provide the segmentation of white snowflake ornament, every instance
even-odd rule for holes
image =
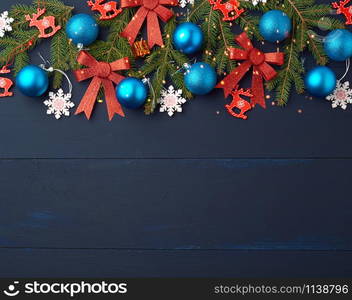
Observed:
[[[49,97],[50,99],[44,101],[44,104],[48,107],[47,112],[48,115],[54,115],[56,119],[60,119],[62,115],[63,116],[69,116],[70,114],[69,109],[73,108],[75,106],[73,102],[70,101],[72,96],[70,93],[66,94],[64,93],[62,89],[58,89],[57,93],[51,92],[49,93]]]
[[[181,8],[185,8],[188,4],[193,5],[194,5],[194,0],[179,0],[179,5]]]
[[[1,39],[3,36],[4,38],[5,32],[9,32],[12,31],[11,23],[14,22],[14,19],[9,17],[8,11],[5,11],[0,14],[0,35]]]
[[[348,104],[352,103],[352,89],[350,89],[348,80],[342,84],[339,80],[335,89],[332,94],[328,95],[326,98],[327,100],[332,102],[332,107],[335,108],[339,106],[343,109],[345,110],[347,108],[347,104]]]
[[[266,0],[244,0],[248,2],[253,2],[251,3],[255,6],[260,2],[262,2],[264,4],[268,1]]]
[[[177,90],[176,91],[172,85],[166,90],[162,90],[161,93],[161,98],[159,99],[160,105],[160,112],[167,112],[170,117],[174,115],[175,112],[182,112],[182,104],[186,103],[186,98],[185,100],[182,96],[182,91],[181,89]]]

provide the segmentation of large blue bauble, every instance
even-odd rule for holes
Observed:
[[[282,11],[278,10],[271,10],[266,13],[261,17],[259,25],[260,34],[262,35],[264,39],[268,41],[273,42],[281,41],[287,38],[290,34],[292,27],[292,23],[290,19],[287,14]]]
[[[203,95],[207,94],[213,90],[217,82],[217,76],[215,71],[213,67],[206,63],[202,62],[199,62],[192,65],[187,71],[184,79],[186,88],[191,92],[196,95]]]
[[[343,29],[337,29],[332,31],[328,34],[324,40],[324,48],[327,55],[330,59],[337,61],[344,61],[352,56],[352,33],[347,30]]]
[[[176,49],[186,54],[193,54],[200,50],[203,44],[204,39],[204,35],[200,27],[193,23],[189,22],[185,22],[178,25],[175,30],[173,34],[173,42]]]
[[[93,43],[97,39],[99,32],[99,27],[95,19],[91,16],[87,14],[78,14],[69,19],[66,26],[66,34],[72,41],[75,45],[80,45],[87,46]]]
[[[47,90],[49,85],[49,81],[47,73],[39,67],[34,65],[27,65],[17,74],[16,79],[16,85],[22,93],[30,97],[35,97],[42,96]]]
[[[305,78],[305,86],[309,93],[314,96],[321,97],[325,97],[332,93],[336,86],[336,77],[334,72],[330,68],[323,66],[319,66],[309,71]]]
[[[119,101],[123,106],[127,108],[136,109],[140,107],[145,103],[147,96],[147,88],[143,82],[136,78],[130,77],[126,78],[119,83],[116,88],[116,95]]]

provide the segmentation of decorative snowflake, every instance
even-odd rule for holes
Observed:
[[[345,110],[347,108],[347,104],[352,102],[352,89],[350,89],[348,80],[347,82],[342,83],[338,81],[335,89],[333,93],[326,97],[326,99],[332,102],[332,107],[335,108],[339,106],[343,109]]]
[[[5,33],[5,32],[9,32],[12,31],[11,23],[15,21],[14,20],[13,18],[9,18],[8,13],[8,11],[5,11],[1,13],[0,18],[0,37],[4,37]]]
[[[194,0],[179,0],[179,6],[182,8],[184,8],[189,4],[193,5],[194,4]]]
[[[182,97],[182,91],[181,89],[177,90],[176,91],[172,85],[170,86],[169,86],[168,90],[162,90],[161,93],[161,98],[159,99],[161,107],[160,108],[160,112],[167,112],[170,117],[176,112],[182,112],[182,107],[181,107],[186,101],[187,100]]]
[[[248,2],[253,2],[251,3],[255,6],[260,2],[262,2],[264,4],[268,1],[266,0],[244,0]]]
[[[69,109],[75,107],[74,103],[70,101],[72,95],[68,93],[69,94],[65,94],[62,89],[59,89],[57,93],[51,92],[49,94],[50,99],[44,101],[44,104],[48,107],[47,112],[48,116],[54,114],[56,119],[60,119],[62,115],[67,116],[71,115],[70,114]]]

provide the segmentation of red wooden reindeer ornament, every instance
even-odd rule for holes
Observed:
[[[13,84],[12,80],[9,79],[4,77],[0,77],[0,89],[2,89],[4,90],[3,93],[0,94],[0,97],[8,97],[13,95],[13,93],[8,91],[10,90],[10,89],[13,85]],[[0,70],[0,74],[5,74],[10,73],[10,70],[6,68],[8,67],[6,66],[5,66]]]
[[[46,8],[40,9],[42,8],[38,8],[36,13],[32,14],[32,18],[30,15],[26,15],[25,17],[27,21],[30,21],[30,27],[37,27],[40,32],[39,38],[48,38],[56,34],[57,31],[61,29],[61,26],[56,26],[55,23],[55,17],[53,16],[46,16],[39,20],[37,19],[40,17],[46,12]],[[45,31],[50,28],[52,32],[46,33]]]
[[[101,15],[100,20],[109,20],[114,18],[119,15],[122,11],[122,8],[118,9],[117,7],[117,3],[113,1],[112,1],[105,3],[103,3],[107,0],[98,0],[92,1],[87,1],[87,3],[91,8],[92,11],[98,11]]]
[[[352,0],[346,0],[342,1],[339,1],[339,3],[335,2],[332,3],[332,7],[336,9],[337,9],[337,14],[342,14],[346,17],[346,21],[347,20],[345,24],[348,25],[352,25],[352,6],[346,7],[346,5]]]
[[[209,0],[209,4],[213,5],[213,10],[220,10],[224,16],[222,21],[232,21],[237,19],[245,10],[243,9],[239,9],[240,4],[238,0],[231,0],[225,3],[222,3],[222,0]]]
[[[252,92],[251,94],[251,89],[243,90],[242,88],[238,90],[238,85],[235,90],[231,92],[231,94],[233,98],[232,102],[229,104],[225,105],[225,107],[229,113],[230,114],[234,117],[246,120],[248,117],[244,114],[248,111],[251,110],[253,106],[247,101],[239,96],[241,96],[241,95],[249,97],[253,97]],[[240,110],[239,114],[234,111],[235,107],[236,108]]]

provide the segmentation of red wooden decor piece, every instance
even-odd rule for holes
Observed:
[[[13,84],[12,80],[9,79],[4,77],[0,77],[0,89],[3,89],[4,91],[4,92],[0,94],[0,97],[8,97],[13,95],[13,93],[11,92],[9,92],[9,90],[13,85]],[[9,71],[5,65],[0,71],[0,74],[5,74],[10,73],[10,69]]]
[[[239,9],[240,4],[238,0],[231,0],[225,3],[222,3],[222,0],[209,0],[209,4],[213,5],[213,10],[220,10],[222,13],[224,17],[223,16],[223,21],[232,21],[237,19],[245,10],[243,9]]]
[[[46,12],[45,8],[42,9],[38,8],[36,13],[31,15],[33,16],[27,15],[25,16],[26,20],[30,22],[30,27],[37,27],[40,32],[39,38],[48,38],[56,34],[57,31],[61,29],[61,26],[55,26],[55,17],[53,16],[46,16],[39,20],[37,19],[40,17]],[[46,33],[45,32],[45,31],[50,28],[52,32]]]
[[[345,7],[352,0],[345,0],[343,1],[339,1],[339,3],[335,2],[332,3],[332,7],[336,9],[337,9],[337,14],[342,14],[346,17],[346,21],[347,20],[345,24],[348,25],[352,25],[352,6]]]
[[[101,14],[100,19],[101,20],[109,20],[114,18],[119,15],[122,11],[122,9],[121,8],[117,9],[117,3],[113,1],[112,1],[105,3],[103,3],[107,0],[95,0],[91,1],[87,1],[87,3],[91,8],[92,11],[97,11]]]
[[[233,99],[231,103],[224,106],[227,110],[232,116],[246,120],[248,117],[244,114],[248,111],[252,109],[252,105],[247,101],[239,96],[241,96],[241,95],[249,97],[253,97],[252,92],[251,94],[251,89],[243,90],[242,87],[239,91],[238,86],[237,87],[231,94]],[[234,111],[235,107],[236,108],[240,110],[239,114]]]

